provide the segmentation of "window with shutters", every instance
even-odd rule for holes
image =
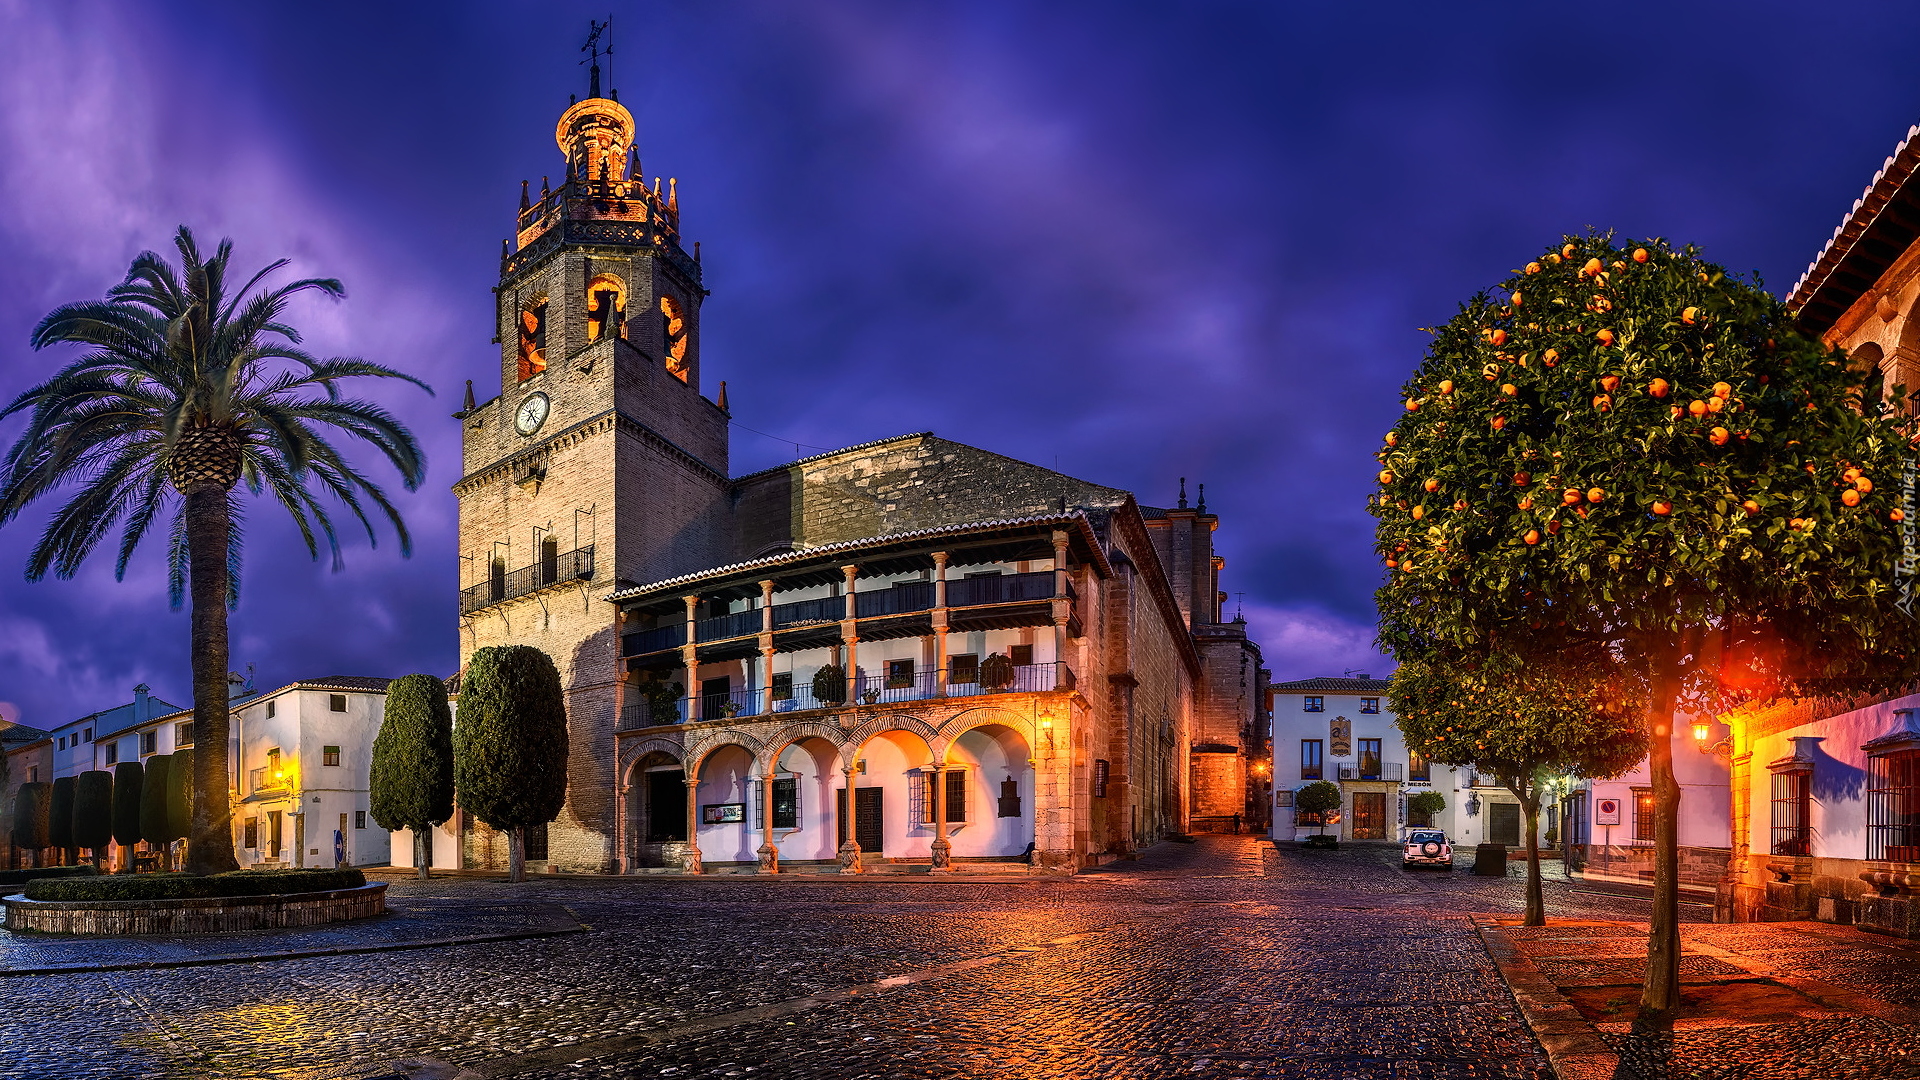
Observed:
[[[797,776],[789,774],[784,776],[776,775],[773,782],[773,826],[775,830],[795,830],[800,828],[800,790]],[[751,812],[747,827],[751,832],[762,829],[765,818],[764,784],[757,781],[750,784],[751,794]]]
[[[347,696],[343,694],[329,695],[329,709],[333,712],[347,712]]]
[[[340,766],[340,746],[323,746],[322,762],[323,766]]]
[[[362,830],[367,828],[367,822],[368,812],[364,810],[356,810],[354,813],[354,828],[358,830]]]
[[[1324,696],[1303,696],[1304,706],[1303,711],[1310,712],[1320,712],[1324,711]]]
[[[977,654],[956,654],[948,657],[948,671],[947,680],[949,684],[974,684],[979,682],[979,658]]]
[[[175,748],[191,747],[196,745],[192,722],[180,722],[175,725]]]
[[[1636,841],[1652,841],[1655,837],[1655,799],[1652,790],[1647,788],[1633,788],[1634,808],[1633,836]]]
[[[1092,796],[1096,798],[1107,798],[1110,772],[1110,763],[1106,760],[1096,759],[1094,765],[1092,787]]]
[[[773,673],[771,680],[771,699],[777,701],[784,701],[793,699],[793,677],[791,672]]]
[[[1301,744],[1300,775],[1301,780],[1319,780],[1323,778],[1323,740],[1315,739],[1302,739]]]
[[[111,742],[105,745],[104,756],[104,763],[108,765],[113,765],[118,763],[118,759],[119,747],[117,742]]]
[[[890,689],[909,688],[914,685],[915,661],[910,659],[895,659],[887,661],[886,687]]]
[[[149,755],[157,752],[157,731],[147,731],[140,734],[140,754]]]
[[[1364,697],[1360,699],[1360,707],[1359,711],[1363,714],[1376,714],[1380,712],[1379,698],[1375,697]]]

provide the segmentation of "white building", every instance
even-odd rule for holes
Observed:
[[[1614,779],[1579,781],[1561,801],[1561,813],[1566,825],[1562,839],[1571,869],[1590,879],[1647,882],[1653,878],[1654,798],[1649,763],[1644,757],[1632,770]],[[1730,794],[1728,761],[1724,755],[1726,727],[1707,722],[1706,739],[1686,739],[1687,727],[1683,725],[1673,747],[1675,777],[1681,790],[1678,836],[1681,883],[1715,888],[1725,875],[1730,849]]]
[[[1389,681],[1362,674],[1356,677],[1316,678],[1272,685],[1274,811],[1271,835],[1280,840],[1302,839],[1320,832],[1322,823],[1293,809],[1293,796],[1299,789],[1322,779],[1339,785],[1343,798],[1337,821],[1326,822],[1327,832],[1345,841],[1397,842],[1409,825],[1407,797],[1426,791],[1440,792],[1447,805],[1428,822],[1444,830],[1457,846],[1499,842],[1516,848],[1523,843],[1523,818],[1517,798],[1491,777],[1423,760],[1409,751],[1386,698]],[[1544,811],[1540,825],[1543,840],[1549,822]]]
[[[179,707],[150,694],[150,688],[144,683],[134,687],[134,697],[131,702],[84,716],[52,730],[53,745],[52,778],[75,776],[90,770],[111,770],[116,762],[134,760],[138,755],[138,740],[131,735],[134,728],[145,725],[158,716],[178,712]]]
[[[239,750],[233,757],[236,778],[234,819],[237,854],[243,866],[292,866],[381,865],[390,862],[391,838],[369,814],[369,779],[372,748],[383,719],[388,679],[351,676],[331,676],[292,683],[232,704],[232,737]]]

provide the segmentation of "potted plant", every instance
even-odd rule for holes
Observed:
[[[1406,803],[1406,807],[1411,823],[1418,826],[1431,826],[1433,816],[1445,809],[1446,803],[1444,797],[1437,791],[1425,791],[1408,796]]]
[[[1342,793],[1335,784],[1324,780],[1302,787],[1295,795],[1296,812],[1314,815],[1319,823],[1320,832],[1304,841],[1306,847],[1338,848],[1338,839],[1324,834],[1329,815],[1338,811],[1342,803]]]
[[[648,706],[650,720],[655,723],[678,722],[678,702],[684,693],[684,686],[679,682],[658,681],[641,684],[640,692]]]
[[[979,666],[979,681],[981,686],[988,690],[1003,690],[1012,684],[1015,678],[1015,666],[1009,656],[1001,653],[992,653]]]
[[[828,664],[816,669],[812,679],[812,689],[815,700],[822,704],[838,704],[846,701],[846,674],[844,668],[837,664]]]

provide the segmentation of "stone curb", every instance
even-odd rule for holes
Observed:
[[[582,923],[572,927],[549,930],[432,939],[384,944],[246,954],[231,953],[171,960],[134,961],[121,963],[54,965],[31,968],[0,969],[0,979],[7,978],[105,972],[154,970],[364,954],[471,944],[515,941],[585,932],[591,928]]]
[[[1598,1031],[1510,940],[1500,925],[1492,920],[1511,916],[1481,915],[1473,917],[1475,929],[1545,1054],[1557,1080],[1591,1080],[1638,1075],[1623,1066],[1622,1058],[1610,1049]]]

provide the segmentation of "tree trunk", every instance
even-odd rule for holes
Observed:
[[[1521,779],[1519,788],[1513,789],[1522,806],[1526,835],[1527,869],[1523,926],[1545,926],[1541,867],[1537,833],[1539,802],[1539,779],[1537,775]]]
[[[525,825],[516,825],[511,828],[509,835],[509,881],[518,883],[525,881],[525,850],[524,843]]]
[[[186,869],[206,875],[239,869],[232,836],[228,749],[229,723],[227,674],[229,666],[228,612],[230,519],[228,489],[212,482],[193,484],[183,496],[189,560],[189,583],[195,744],[191,830]]]
[[[428,880],[431,876],[432,840],[430,826],[418,826],[413,830],[415,852],[414,856],[419,880]]]
[[[1642,999],[1635,1025],[1638,1030],[1670,1030],[1679,1005],[1678,857],[1677,831],[1680,790],[1673,771],[1673,724],[1678,675],[1679,651],[1674,645],[1652,650],[1652,693],[1648,711],[1649,759],[1655,804],[1654,883],[1648,943],[1648,957]]]

